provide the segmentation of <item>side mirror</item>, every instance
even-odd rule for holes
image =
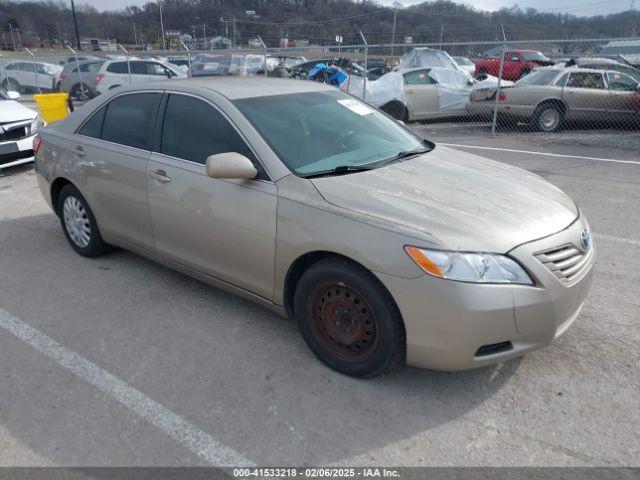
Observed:
[[[19,100],[21,97],[20,93],[16,91],[6,91],[7,95],[10,100]]]
[[[235,152],[228,152],[209,156],[206,161],[206,173],[209,177],[214,178],[243,179],[252,179],[256,177],[258,172],[252,162],[245,156]]]

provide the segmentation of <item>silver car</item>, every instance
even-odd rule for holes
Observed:
[[[37,181],[45,198],[59,218],[70,246],[81,255],[95,258],[115,246],[132,250],[210,284],[241,295],[295,319],[309,348],[327,365],[344,374],[370,378],[400,363],[441,370],[467,369],[506,360],[547,345],[570,327],[579,314],[591,283],[595,253],[587,221],[574,202],[560,190],[532,173],[425,141],[382,112],[331,86],[305,81],[238,77],[193,79],[130,85],[95,98],[64,120],[47,126],[35,140]]]
[[[96,76],[105,61],[99,59],[97,60],[92,60],[75,63],[68,63],[60,76],[60,90],[63,92],[69,92],[71,96],[80,101],[86,101],[96,96],[97,92],[96,88],[97,84],[97,80]]]
[[[498,111],[502,118],[527,121],[539,131],[552,132],[560,130],[566,121],[578,121],[586,123],[618,121],[633,125],[640,125],[640,86],[636,80],[624,73],[612,70],[598,70],[569,67],[567,68],[542,68],[534,71],[511,86],[502,88],[498,100]],[[472,114],[489,115],[495,107],[495,86],[490,97],[485,90],[471,91],[471,101],[466,106],[467,111]]]

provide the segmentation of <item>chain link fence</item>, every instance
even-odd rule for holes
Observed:
[[[260,41],[262,48],[213,50],[190,52],[185,44],[181,50],[161,51],[129,51],[120,45],[117,52],[27,51],[0,57],[0,84],[3,89],[27,92],[67,91],[77,100],[83,101],[109,89],[125,84],[166,78],[208,76],[253,76],[290,78],[327,83],[350,93],[404,122],[440,123],[464,130],[495,134],[523,131],[557,132],[566,129],[616,128],[622,130],[637,130],[640,125],[640,55],[615,53],[608,45],[619,44],[640,45],[639,39],[564,39],[529,41],[446,42],[416,45],[398,44],[368,44],[364,35],[360,34],[358,44],[344,45],[268,48]]]

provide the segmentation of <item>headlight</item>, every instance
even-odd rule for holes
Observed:
[[[533,285],[533,281],[522,267],[509,257],[503,255],[486,253],[471,253],[431,250],[409,246],[405,247],[407,253],[417,265],[427,273],[433,276],[452,280],[481,283],[507,283]]]
[[[29,127],[30,134],[31,136],[36,134],[45,124],[44,120],[38,115],[31,123]]]

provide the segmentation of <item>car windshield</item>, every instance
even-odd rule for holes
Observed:
[[[337,91],[322,91],[258,97],[234,100],[234,104],[254,126],[290,170],[301,176],[307,176],[344,167],[373,166],[379,162],[400,158],[408,152],[425,150],[425,145],[421,139],[389,117],[347,94]]]
[[[529,74],[523,77],[514,84],[517,86],[531,86],[550,85],[553,81],[559,74],[559,70],[555,69],[543,69],[539,70],[536,70]]]
[[[526,52],[521,52],[522,58],[526,61],[540,61],[547,62],[551,60],[540,52],[528,52],[524,51]]]

